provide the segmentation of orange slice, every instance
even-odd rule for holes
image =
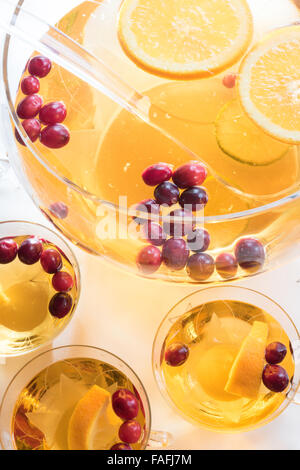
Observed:
[[[226,392],[242,397],[252,399],[256,399],[258,395],[261,384],[266,344],[268,336],[268,324],[259,321],[255,321],[248,336],[244,339],[239,352],[233,364],[229,374],[228,380],[225,387]]]
[[[252,35],[252,17],[246,0],[171,0],[124,0],[120,10],[118,29],[120,43],[128,57],[143,69],[156,75],[177,79],[187,79],[207,77],[220,72],[236,62],[243,54],[249,45]]]
[[[278,29],[272,32],[249,53],[241,64],[238,87],[242,105],[250,118],[269,134],[284,142],[300,144],[300,53],[300,25],[295,25]]]

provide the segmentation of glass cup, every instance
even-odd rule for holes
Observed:
[[[151,431],[151,413],[149,399],[142,383],[130,366],[122,360],[109,352],[95,347],[79,345],[70,345],[56,348],[42,353],[29,362],[17,373],[8,386],[4,395],[0,409],[0,440],[2,448],[6,450],[16,450],[16,446],[12,434],[12,421],[14,414],[15,405],[21,392],[33,378],[43,370],[52,366],[56,363],[62,361],[67,361],[73,359],[92,359],[106,363],[117,369],[129,379],[135,388],[137,396],[139,396],[144,409],[145,421],[145,430],[142,442],[142,449],[153,447],[158,448],[165,448],[169,444],[171,437],[169,433],[165,432]],[[34,399],[34,395],[38,394],[39,390],[34,390],[30,398]]]
[[[80,295],[81,285],[80,272],[79,265],[74,253],[61,236],[45,226],[35,223],[24,221],[6,221],[0,223],[0,239],[14,237],[26,237],[35,236],[50,244],[48,247],[57,247],[63,255],[63,262],[67,270],[71,270],[74,277],[74,285],[72,289],[69,293],[72,297],[73,303],[71,310],[64,318],[58,318],[50,317],[50,313],[40,318],[40,322],[36,322],[33,318],[29,324],[19,326],[14,331],[11,325],[4,326],[0,321],[1,328],[0,345],[0,356],[5,357],[9,357],[22,355],[32,351],[50,342],[66,328],[73,316],[77,307]],[[28,272],[31,282],[47,282],[44,278],[35,280],[35,276],[39,276],[37,263],[30,266],[24,265],[20,263],[21,272],[10,264],[0,265],[0,276],[1,274],[1,269],[5,269],[5,276],[9,286],[10,281],[12,286],[17,285],[18,281],[24,281],[23,277]],[[22,301],[22,290],[19,289],[17,294],[11,293],[16,296],[16,302]],[[42,295],[43,304],[48,301]],[[50,288],[54,295],[56,291],[51,286]],[[6,276],[13,275],[11,280]],[[5,298],[1,300],[5,302]]]
[[[291,403],[300,404],[299,386],[300,384],[300,338],[298,330],[289,316],[280,305],[265,295],[251,289],[228,285],[224,286],[209,287],[189,295],[181,300],[170,310],[161,323],[156,334],[153,346],[152,358],[153,370],[155,378],[161,393],[172,408],[185,419],[199,426],[218,432],[232,432],[247,431],[264,425],[272,421],[284,411]],[[244,426],[239,429],[232,428],[223,429],[197,417],[189,415],[179,408],[169,394],[161,365],[163,358],[165,341],[172,325],[180,319],[185,317],[186,313],[199,306],[213,301],[236,301],[257,307],[271,316],[280,324],[290,341],[291,351],[293,351],[295,366],[294,375],[289,386],[285,392],[285,397],[279,407],[262,419]]]

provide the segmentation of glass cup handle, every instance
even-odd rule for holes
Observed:
[[[147,449],[165,449],[170,446],[173,440],[173,436],[169,433],[164,431],[151,431],[147,445]]]

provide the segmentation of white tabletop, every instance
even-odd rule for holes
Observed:
[[[72,344],[83,344],[92,345],[106,349],[118,355],[131,365],[142,381],[149,395],[152,411],[153,429],[172,432],[174,439],[172,449],[300,449],[299,429],[300,425],[300,408],[291,404],[283,414],[270,424],[257,430],[233,435],[212,433],[189,424],[171,410],[160,394],[152,373],[151,360],[152,343],[158,326],[162,318],[174,304],[186,295],[195,291],[196,286],[183,286],[154,282],[133,276],[116,268],[100,259],[73,247],[79,260],[82,274],[82,295],[74,318],[65,331],[53,342],[53,346]],[[258,276],[238,284],[256,289],[268,295],[280,304],[293,318],[296,324],[300,329],[300,284],[296,281],[300,280],[300,258],[272,272]],[[11,170],[0,181],[0,221],[18,219],[33,221],[48,224],[47,220],[38,210],[22,188]],[[29,360],[37,353],[33,353],[23,357],[7,359],[5,363],[0,365],[0,398],[13,375]],[[0,159],[3,153],[0,141]]]

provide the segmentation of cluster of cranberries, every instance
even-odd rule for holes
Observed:
[[[273,342],[267,346],[265,354],[265,359],[268,364],[264,368],[262,378],[264,384],[267,388],[273,392],[278,393],[283,392],[287,387],[289,383],[289,377],[286,371],[282,366],[277,365],[283,361],[287,353],[287,349],[285,345],[279,342]]]
[[[110,450],[132,450],[131,444],[138,442],[142,433],[142,428],[138,421],[135,419],[138,414],[140,405],[136,396],[130,391],[126,389],[119,389],[112,395],[112,407],[117,416],[124,421],[120,427],[119,432],[119,436],[120,442],[112,446]]]
[[[63,264],[61,254],[56,249],[50,248],[44,249],[43,241],[36,237],[29,237],[22,242],[19,247],[17,243],[13,238],[0,239],[0,264],[8,264],[15,260],[17,256],[22,263],[28,265],[32,265],[40,261],[42,267],[45,272],[52,275],[52,286],[57,292],[50,301],[49,306],[49,310],[52,316],[56,318],[63,318],[70,312],[73,304],[72,297],[67,293],[73,288],[74,282],[72,277],[68,272],[61,271]]]
[[[238,266],[251,273],[258,271],[265,262],[265,251],[261,242],[254,238],[243,238],[236,243],[234,255],[230,253],[221,253],[215,259],[207,253],[210,243],[210,235],[208,231],[202,228],[197,228],[194,221],[194,213],[204,208],[209,200],[206,190],[200,185],[205,181],[207,174],[206,168],[198,162],[193,161],[182,165],[173,172],[171,166],[165,163],[160,163],[150,166],[143,172],[142,177],[145,183],[150,186],[156,186],[154,193],[154,199],[148,199],[143,201],[136,206],[136,210],[140,212],[146,212],[158,221],[147,220],[142,217],[135,217],[135,222],[142,225],[143,238],[151,244],[142,248],[137,257],[137,265],[140,271],[146,274],[151,274],[157,271],[163,262],[171,270],[180,270],[186,267],[188,275],[195,281],[205,281],[212,275],[215,269],[222,278],[227,279],[234,277],[237,272]],[[164,222],[160,224],[161,206],[170,207],[178,203],[182,208],[173,210],[164,218]],[[163,246],[161,250],[157,247]]]
[[[70,139],[70,133],[66,126],[60,124],[66,119],[67,111],[65,104],[59,101],[54,102],[50,102],[44,105],[42,97],[37,94],[40,89],[40,83],[39,78],[43,78],[47,76],[50,71],[52,66],[51,62],[48,58],[41,56],[35,56],[29,61],[27,69],[30,75],[23,78],[21,82],[21,90],[26,97],[17,105],[17,114],[19,118],[23,120],[22,125],[26,133],[33,143],[39,138],[42,144],[48,147],[57,149],[66,145]],[[25,145],[23,140],[17,130],[15,132],[16,138],[20,144]]]

